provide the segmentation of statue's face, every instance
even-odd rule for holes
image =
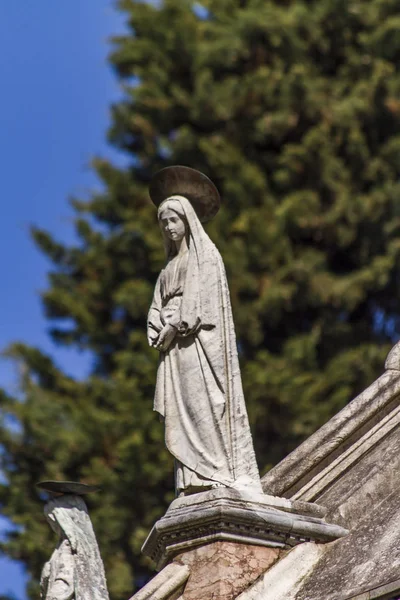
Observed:
[[[184,237],[186,232],[186,226],[185,222],[177,213],[167,207],[161,214],[160,219],[161,226],[171,240],[177,242],[181,241]]]

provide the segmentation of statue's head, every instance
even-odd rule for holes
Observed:
[[[183,239],[187,231],[188,226],[182,206],[178,196],[172,196],[164,201],[160,206],[158,213],[158,219],[163,232],[171,241],[178,242]]]
[[[86,505],[82,497],[74,494],[64,494],[50,500],[45,506],[44,510],[46,518],[52,529],[60,536],[60,542],[67,540],[71,548],[74,564],[74,596],[76,600],[109,600],[104,571],[96,539]]]
[[[191,233],[191,228],[190,224],[193,220],[194,211],[190,203],[186,197],[179,195],[174,195],[165,199],[160,205],[158,209],[158,219],[163,236],[166,254],[169,259],[175,255],[177,251],[177,244],[186,236],[189,244],[189,237]]]
[[[71,543],[72,547],[76,547],[77,536],[81,533],[87,533],[92,534],[92,528],[87,510],[86,504],[80,496],[66,494],[52,499],[44,506],[44,512],[47,520],[54,532],[60,536],[68,538]]]

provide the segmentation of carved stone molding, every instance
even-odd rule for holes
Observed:
[[[168,565],[129,600],[172,600],[172,598],[180,598],[182,590],[190,574],[190,570],[188,566],[173,563]]]
[[[214,490],[176,499],[171,505],[166,514],[154,526],[143,546],[142,552],[153,559],[159,570],[176,555],[195,547],[218,541],[225,541],[279,548],[288,548],[307,541],[326,542],[334,540],[347,534],[347,529],[323,522],[321,507],[314,504],[302,502],[292,502],[288,500],[260,494],[250,494],[230,488],[219,488]]]
[[[387,370],[391,370],[400,371],[400,342],[397,342],[393,347],[389,353],[386,360],[385,365],[385,369]]]
[[[387,429],[396,425],[396,413],[400,404],[400,371],[396,370],[393,364],[389,369],[331,419],[263,477],[262,482],[264,491],[293,499],[301,497],[305,501],[318,501],[319,488],[314,495],[310,490],[303,498],[303,490],[312,487],[313,481],[320,482],[321,478],[327,483],[333,475],[333,469],[337,469],[333,477],[338,478],[340,465],[347,471],[352,461],[358,461],[362,455],[371,451],[381,435],[387,435]],[[327,471],[331,474],[326,478]]]

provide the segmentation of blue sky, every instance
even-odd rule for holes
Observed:
[[[124,30],[123,16],[115,11],[112,0],[5,0],[0,3],[0,144],[2,211],[0,243],[0,264],[3,286],[0,296],[0,348],[4,350],[12,341],[21,340],[39,347],[52,354],[66,371],[78,377],[83,376],[88,368],[88,359],[72,351],[55,348],[47,335],[47,324],[42,313],[39,292],[46,287],[46,273],[50,264],[36,250],[29,237],[29,225],[34,223],[50,231],[65,242],[73,241],[72,216],[67,200],[71,196],[85,197],[96,185],[96,179],[88,166],[92,155],[109,156],[115,161],[123,160],[106,145],[105,136],[109,121],[109,107],[120,95],[117,82],[105,60],[110,49],[107,38]],[[19,599],[24,598],[24,576],[21,567],[4,559],[0,559],[0,595],[12,592]],[[8,361],[0,361],[0,386],[15,387],[15,373]],[[0,528],[4,524],[0,517]]]

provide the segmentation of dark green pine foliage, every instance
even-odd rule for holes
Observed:
[[[146,346],[145,321],[155,281],[164,259],[155,213],[147,194],[149,179],[160,168],[177,162],[203,170],[219,185],[224,207],[207,229],[224,256],[231,290],[246,395],[260,468],[263,473],[380,374],[386,354],[399,329],[400,189],[398,173],[400,162],[400,12],[397,0],[210,0],[201,4],[183,0],[148,3],[125,0],[119,6],[126,14],[130,33],[115,39],[111,61],[123,84],[122,100],[113,107],[109,141],[131,158],[128,169],[119,169],[100,158],[93,163],[104,189],[86,201],[74,201],[79,244],[63,248],[48,233],[35,229],[34,240],[53,263],[43,300],[55,342],[93,353],[93,373],[83,382],[74,381],[38,350],[17,344],[10,352],[21,365],[21,394],[15,398],[3,394],[1,404],[1,465],[6,479],[0,489],[1,511],[19,527],[2,545],[2,552],[23,561],[32,575],[31,594],[34,598],[39,573],[54,544],[54,537],[41,515],[42,506],[34,485],[37,480],[62,478],[98,482],[104,490],[90,499],[91,512],[105,562],[112,600],[126,599],[147,574],[148,563],[140,555],[140,547],[151,526],[173,496],[172,461],[163,446],[163,427],[152,410],[157,354]]]

